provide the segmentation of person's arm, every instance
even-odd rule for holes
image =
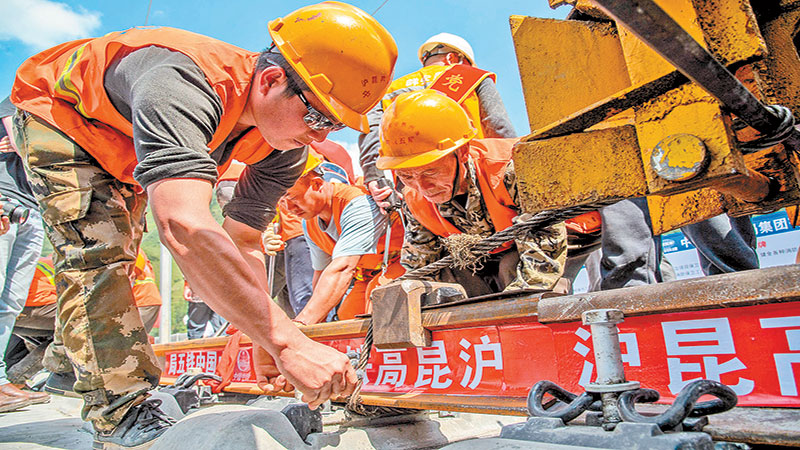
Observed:
[[[381,101],[372,110],[367,113],[367,117],[369,126],[369,132],[360,134],[358,139],[359,149],[359,157],[360,163],[363,173],[365,185],[384,177],[383,172],[376,168],[376,162],[379,156],[380,144],[379,132],[381,120],[384,112]]]
[[[370,129],[368,133],[363,133],[359,135],[359,155],[360,163],[364,177],[364,184],[368,189],[370,194],[383,212],[391,206],[390,202],[384,201],[392,194],[392,189],[386,180],[383,171],[376,168],[376,162],[379,156],[380,146],[380,140],[379,136],[380,124],[384,111],[380,101],[372,110],[367,113],[367,116]]]
[[[260,230],[251,227],[228,217],[223,220],[223,228],[231,238],[242,256],[256,276],[259,282],[258,286],[266,290],[268,282],[264,257],[264,254],[262,250],[261,239],[262,234]]]
[[[273,358],[280,373],[303,394],[303,399],[313,409],[333,395],[346,395],[352,392],[356,379],[353,369],[345,355],[329,347],[310,340],[301,332],[269,297],[263,288],[259,278],[237,248],[228,234],[214,219],[208,207],[212,193],[211,182],[193,179],[165,179],[149,185],[147,190],[161,240],[170,250],[179,266],[193,288],[211,308],[232,322]]]
[[[336,257],[320,274],[314,287],[313,293],[307,304],[294,320],[307,325],[324,322],[330,312],[342,299],[354,277],[360,255]]]
[[[504,290],[523,289],[553,289],[563,273],[566,262],[567,250],[566,226],[562,222],[539,230],[531,230],[522,237],[515,239],[520,258],[517,271],[517,277]],[[505,185],[515,205],[519,204],[513,160],[506,169],[504,180]]]
[[[340,302],[355,274],[358,261],[363,255],[376,253],[378,241],[383,235],[385,231],[386,218],[371,197],[364,195],[351,200],[342,211],[339,224],[341,231],[328,261],[324,267],[313,261],[321,258],[314,256],[316,246],[309,245],[315,270],[322,270],[310,300],[296,318],[301,322],[310,324],[324,321],[330,310]]]
[[[315,288],[321,276],[322,272],[322,270],[314,270],[314,272],[312,278],[312,291],[314,287]]]
[[[510,138],[517,137],[515,130],[495,84],[493,80],[487,77],[481,82],[476,90],[479,100],[481,124],[487,138]]]

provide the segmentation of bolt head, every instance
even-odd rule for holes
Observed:
[[[695,136],[688,134],[682,133],[669,136],[660,141],[652,150],[650,162],[651,168],[662,179],[679,182],[691,179],[703,172],[708,163],[709,155],[706,147],[702,140]]]
[[[617,309],[598,309],[594,310],[586,311],[582,313],[582,322],[584,325],[601,324],[614,324],[622,322],[624,319],[624,315],[622,311]]]

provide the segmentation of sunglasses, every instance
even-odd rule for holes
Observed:
[[[293,91],[299,98],[306,108],[308,112],[303,118],[305,124],[314,131],[337,131],[345,128],[347,126],[340,122],[334,122],[311,105],[303,93],[294,83],[290,82],[289,85]],[[278,53],[274,43],[267,49],[267,53]],[[275,66],[280,65],[270,59],[266,59],[269,63]]]
[[[337,131],[345,128],[347,126],[340,122],[334,122],[312,106],[299,88],[292,86],[295,93],[305,106],[308,112],[303,118],[305,124],[314,131]]]

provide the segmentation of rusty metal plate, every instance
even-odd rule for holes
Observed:
[[[702,30],[707,47],[717,59],[725,65],[736,65],[753,61],[764,57],[767,52],[767,47],[759,28],[749,0],[692,0],[697,12],[699,24]]]
[[[644,84],[677,70],[673,66],[623,26],[619,26],[619,35],[620,41],[628,68],[629,77],[633,85]],[[705,41],[702,30],[699,25],[696,11],[691,0],[656,0],[655,2],[660,6],[685,30],[700,44],[705,46]]]
[[[616,115],[661,95],[679,86],[688,80],[679,72],[673,72],[662,77],[642,85],[628,87],[583,109],[562,118],[539,129],[533,129],[531,134],[523,140],[534,140],[563,135],[581,131],[612,118]]]
[[[653,232],[657,235],[671,231],[687,224],[696,223],[723,213],[724,209],[724,200],[722,195],[713,189],[702,189],[666,196],[647,196]]]
[[[614,24],[546,19],[511,15],[510,21],[525,102],[531,129],[535,130],[585,108],[631,86]]]
[[[521,206],[523,211],[531,213],[546,209],[592,203],[601,200],[641,196],[646,192],[643,170],[635,132],[632,126],[618,127],[520,143],[515,146],[514,160]]]

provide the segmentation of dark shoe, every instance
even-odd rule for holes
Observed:
[[[76,381],[76,378],[73,372],[54,373],[49,374],[44,389],[47,392],[58,395],[77,398],[81,398],[81,396],[74,391],[73,387]]]
[[[148,399],[130,409],[125,415],[122,420],[112,432],[108,433],[95,432],[93,448],[98,449],[120,447],[142,449],[147,448],[172,425],[176,421],[160,410],[161,400]]]
[[[13,408],[9,410],[16,409],[20,407],[36,404],[46,403],[50,401],[50,396],[45,393],[41,393],[22,390],[10,383],[0,385],[0,398],[5,399],[7,403],[10,402],[8,406]],[[14,398],[24,400],[27,404],[20,406],[12,406],[17,404],[10,400]]]

